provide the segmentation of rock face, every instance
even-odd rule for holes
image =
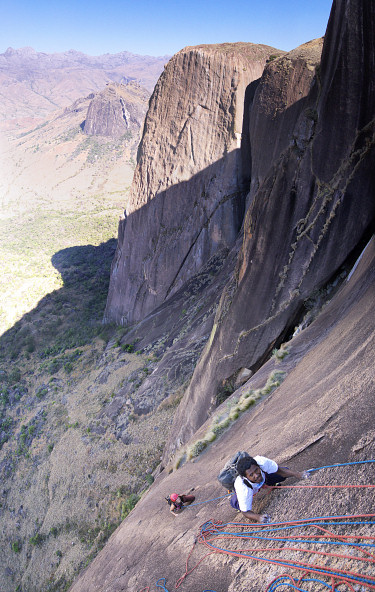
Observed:
[[[277,59],[271,61],[265,69],[257,94],[250,120],[250,131],[252,150],[251,190],[249,197],[250,201],[265,178],[271,167],[286,149],[298,139],[294,136],[296,122],[303,111],[308,108],[309,96],[312,86],[315,86],[315,69],[320,63],[323,43],[323,39],[316,39],[305,44]],[[313,122],[313,113],[307,122],[310,129]],[[300,142],[304,143],[301,137]]]
[[[116,139],[127,133],[131,134],[134,130],[137,134],[142,125],[147,109],[148,92],[135,82],[131,82],[127,85],[119,84],[108,84],[105,89],[94,97],[89,106],[86,119],[84,125],[84,132],[88,135],[100,135],[110,137]]]
[[[313,60],[305,57],[309,47],[305,46],[271,62],[267,67],[256,92],[251,113],[250,140],[253,155],[252,184],[244,226],[244,239],[235,274],[224,290],[211,335],[177,415],[169,451],[175,450],[177,441],[186,441],[205,420],[214,406],[219,385],[243,367],[255,370],[261,365],[272,348],[280,342],[308,297],[328,280],[371,230],[375,211],[374,144],[375,80],[374,47],[375,4],[359,1],[334,2],[325,38],[321,64],[313,77]],[[301,96],[296,85],[296,78],[301,78]]]
[[[246,130],[241,145],[244,117],[268,56],[282,53],[267,46],[239,43],[187,48],[176,54],[168,64],[157,84],[147,114],[126,218],[120,223],[118,248],[113,264],[105,319],[125,324],[139,320],[177,291],[218,250],[233,245],[243,220],[244,198],[249,185],[250,163]]]

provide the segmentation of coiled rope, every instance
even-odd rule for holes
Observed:
[[[310,535],[301,537],[289,536],[280,537],[271,535],[278,523],[266,526],[260,525],[254,530],[254,526],[249,524],[229,523],[221,525],[210,522],[202,526],[199,540],[212,551],[223,553],[236,557],[249,558],[258,561],[296,569],[311,573],[339,578],[345,582],[361,584],[375,590],[375,577],[366,572],[366,567],[375,565],[375,556],[366,549],[375,549],[375,537],[359,535],[341,535],[323,527],[329,526],[346,525],[352,524],[359,525],[374,525],[373,520],[353,520],[360,517],[375,518],[375,513],[363,516],[349,516],[337,517],[342,521],[337,524],[333,522],[322,522],[322,526],[314,523],[326,519],[322,517],[312,518],[302,521],[298,521],[298,526],[293,522],[283,523],[282,529],[291,527],[320,529],[320,536]],[[264,555],[258,556],[257,553],[271,553],[284,551],[293,552],[297,554],[309,553],[323,557],[349,560],[360,563],[361,572],[329,567],[323,564],[307,563],[299,559],[274,559]],[[241,550],[220,546],[213,541],[232,540],[253,541],[258,540],[276,543],[283,542],[293,543],[289,546],[275,547],[254,547]],[[297,546],[305,543],[322,546],[336,545],[356,550],[365,555],[364,557],[358,555],[334,553],[330,551],[323,551]],[[229,526],[236,528],[249,529],[244,532],[228,531],[223,529]],[[354,539],[360,542],[353,542],[349,539]],[[343,523],[342,518],[346,519]]]

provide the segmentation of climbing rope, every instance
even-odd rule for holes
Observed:
[[[290,576],[288,581],[278,579],[274,587],[268,588],[266,592],[274,592],[275,588],[287,587],[305,592],[304,586],[311,582],[318,582],[334,591],[340,586],[344,585],[354,592],[352,584],[360,584],[375,590],[375,577],[366,574],[366,568],[375,566],[374,554],[370,552],[375,547],[374,538],[356,534],[342,534],[331,532],[327,527],[369,527],[374,525],[374,514],[362,515],[324,516],[290,522],[275,523],[271,525],[230,523],[223,525],[209,521],[202,526],[198,541],[208,547],[212,552],[225,553],[233,556],[250,558],[254,560],[301,570],[310,577],[303,576],[297,581]],[[356,571],[336,569],[314,563],[310,564],[301,560],[297,561],[278,559],[266,556],[270,553],[279,553],[284,552],[302,555],[309,554],[313,557],[326,558],[331,561],[359,562],[364,567]],[[264,543],[283,546],[253,548],[238,551],[213,543],[226,537],[230,540],[248,540],[258,544]],[[363,485],[306,485],[280,486],[277,490],[306,488],[317,489],[371,489],[375,487],[372,483]],[[320,470],[375,462],[375,460],[349,462],[309,469],[308,473]],[[319,532],[313,534],[279,536],[281,530],[292,530],[311,528]],[[229,526],[237,528],[251,529],[251,533],[226,532],[224,528]],[[186,570],[183,579],[197,567],[208,555],[207,553],[194,567]],[[330,585],[315,576],[331,579]],[[350,550],[346,553],[335,552],[335,546],[339,549]],[[328,551],[314,548],[319,545],[327,547]],[[270,490],[277,488],[271,485]],[[304,548],[305,544],[311,548]]]
[[[317,471],[323,469],[340,467],[345,466],[356,465],[360,464],[375,463],[375,460],[371,459],[373,460],[356,461],[354,462],[340,463],[332,465],[323,466],[315,468],[308,469],[307,472],[312,472]]]
[[[358,534],[350,535],[344,535],[327,530],[326,526],[350,525],[375,525],[374,520],[353,520],[359,516],[345,516],[346,520],[338,523],[334,522],[322,522],[321,526],[315,523],[321,521],[323,517],[312,518],[303,521],[284,523],[279,528],[279,522],[268,526],[233,523],[222,525],[209,522],[202,526],[200,536],[198,540],[211,550],[232,556],[251,559],[262,562],[296,569],[315,574],[331,577],[338,578],[347,583],[361,584],[375,591],[375,577],[367,572],[369,566],[373,569],[375,565],[375,556],[367,550],[375,549],[375,538]],[[267,557],[268,553],[279,553],[284,551],[298,555],[306,553],[326,558],[330,561],[341,559],[349,560],[360,564],[360,571],[346,570],[339,567],[331,567],[325,564],[307,563],[300,559],[278,558]],[[221,546],[218,542],[226,539],[232,541],[259,541],[272,543],[276,545],[281,542],[290,544],[287,546],[265,546],[240,549]],[[287,536],[274,536],[272,531],[284,530],[290,527],[321,529],[319,535]],[[300,545],[306,543],[311,546],[330,546],[347,547],[350,551],[345,554],[324,550],[310,549]],[[241,532],[223,530],[229,526],[242,529]],[[353,549],[365,556],[351,554]],[[375,514],[369,514],[366,518],[375,518]]]
[[[203,504],[221,499],[228,497],[232,495],[232,493],[229,493],[229,494],[205,500],[204,501],[190,504],[189,505],[184,507],[185,510],[194,506],[198,506]]]
[[[284,574],[276,578],[270,583],[265,592],[275,592],[277,588],[286,586],[293,589],[302,592],[307,592],[305,588],[301,588],[302,585],[312,583],[318,583],[327,588],[330,588],[332,592],[339,586],[343,585],[343,584],[347,586],[351,592],[355,592],[353,587],[347,582],[337,579],[332,578],[331,584],[319,579],[315,578],[307,577],[303,575],[296,581],[290,574]]]

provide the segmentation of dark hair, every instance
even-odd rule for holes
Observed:
[[[246,470],[253,466],[253,465],[258,466],[258,464],[253,457],[244,457],[239,459],[236,465],[236,468],[239,475],[244,477],[245,475]]]

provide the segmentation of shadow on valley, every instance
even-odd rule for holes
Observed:
[[[74,362],[64,353],[68,350],[86,345],[95,336],[109,329],[102,326],[102,320],[108,288],[111,263],[116,246],[116,239],[112,239],[98,246],[89,245],[67,248],[56,253],[52,258],[53,265],[60,272],[64,284],[62,288],[51,293],[42,298],[37,306],[0,337],[0,380],[5,381],[16,382],[21,370],[17,368],[17,363],[24,355],[27,360],[34,351],[41,360],[50,360],[48,370],[51,375],[65,365],[67,372]],[[6,369],[7,362],[13,362],[10,372]]]

